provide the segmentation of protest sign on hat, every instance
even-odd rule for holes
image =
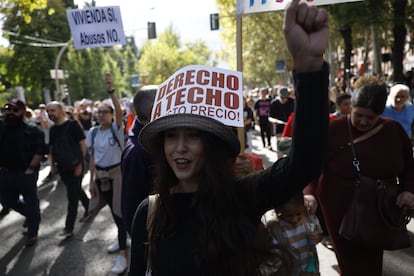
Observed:
[[[243,127],[244,123],[243,112],[242,77],[241,72],[206,66],[196,65],[193,65],[182,68],[176,72],[158,87],[151,116],[151,122],[142,129],[139,138],[143,146],[149,150],[155,149],[159,147],[157,138],[159,134],[168,129],[179,127],[185,127],[192,128],[211,133],[228,144],[231,152],[234,156],[238,154],[240,150],[240,144],[232,127]]]

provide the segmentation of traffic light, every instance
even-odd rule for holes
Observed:
[[[155,22],[148,22],[147,25],[148,35],[148,39],[155,39],[157,38],[156,31],[156,26]]]
[[[215,14],[210,14],[210,29],[213,30],[218,30],[219,28],[219,14],[217,13],[213,13]]]

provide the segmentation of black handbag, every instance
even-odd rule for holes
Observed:
[[[370,247],[391,250],[406,248],[410,247],[411,245],[406,226],[410,220],[409,211],[406,207],[400,208],[395,205],[396,199],[401,191],[401,187],[398,182],[398,178],[388,179],[375,179],[360,174],[359,163],[356,157],[354,146],[355,140],[353,140],[349,120],[348,121],[350,140],[353,157],[353,164],[357,172],[357,176],[354,182],[354,194],[342,220],[339,233],[343,238],[362,245]],[[383,127],[381,125],[363,137],[358,137],[359,141],[365,140],[379,131]]]

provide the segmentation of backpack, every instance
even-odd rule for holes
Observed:
[[[156,209],[159,204],[159,194],[148,195],[148,208],[147,213],[146,228],[148,235],[148,239],[150,239],[152,234],[154,217],[155,215]],[[151,276],[152,274],[151,259],[151,242],[147,242],[146,245],[146,256],[147,266],[145,274],[145,276]],[[132,220],[132,228],[135,224],[135,220],[137,215],[137,209]]]
[[[71,122],[66,122],[65,128],[63,132],[64,134],[56,137],[53,141],[52,150],[52,154],[57,167],[59,171],[69,171],[73,170],[76,165],[83,161],[83,156],[80,147],[79,143],[75,141],[71,135],[69,134],[68,130],[70,126]]]

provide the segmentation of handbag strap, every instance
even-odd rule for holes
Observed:
[[[156,209],[156,205],[159,199],[159,194],[155,194],[153,195],[149,195],[148,200],[148,207],[146,225],[147,230],[148,234],[148,240],[152,239],[153,227],[153,222],[155,214]],[[152,252],[151,247],[153,246],[149,240],[148,246],[147,263],[147,272],[151,271],[151,254]]]
[[[359,161],[356,157],[355,149],[354,144],[361,142],[369,138],[377,133],[383,128],[383,124],[379,125],[357,138],[353,139],[351,126],[350,115],[347,115],[348,126],[349,138],[350,141],[349,144],[351,147],[351,149],[353,157],[353,164],[358,174],[360,173],[360,165]]]

